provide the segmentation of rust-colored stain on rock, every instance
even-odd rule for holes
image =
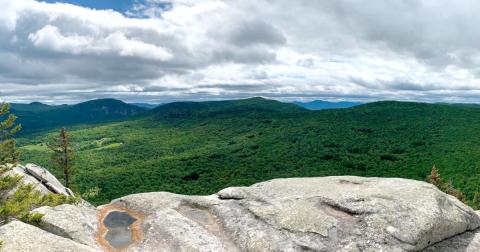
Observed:
[[[98,215],[99,225],[96,237],[97,241],[106,251],[111,252],[118,252],[123,251],[129,247],[139,243],[143,238],[142,230],[141,227],[145,216],[141,213],[113,204],[104,207],[100,210]],[[128,228],[131,233],[131,243],[119,248],[115,248],[106,238],[106,236],[109,231],[109,227],[105,223],[105,219],[111,214],[116,212],[124,213],[133,218],[134,220]]]

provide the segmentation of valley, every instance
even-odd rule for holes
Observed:
[[[480,173],[480,109],[469,106],[397,102],[376,102],[345,109],[310,111],[292,104],[257,98],[241,100],[212,102],[181,102],[166,104],[142,114],[110,122],[68,126],[76,152],[74,183],[81,193],[98,186],[99,194],[87,200],[98,205],[128,194],[155,191],[166,191],[184,194],[212,194],[224,187],[248,185],[273,178],[347,175],[409,178],[424,181],[434,164],[444,177],[465,193],[468,199],[472,199],[480,184],[480,177],[471,175]],[[44,144],[58,131],[54,129],[31,133],[27,130],[18,141],[22,152],[22,160],[49,167],[50,155]]]

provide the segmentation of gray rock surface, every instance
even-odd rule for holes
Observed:
[[[455,251],[462,252],[476,252],[480,251],[480,231],[474,231],[472,232],[467,232],[457,236],[451,238],[436,244],[424,250],[424,252],[451,252]]]
[[[305,178],[278,179],[261,183],[248,187],[227,188],[212,196],[186,196],[162,192],[131,195],[115,200],[110,204],[98,207],[62,205],[54,208],[44,207],[33,211],[45,214],[43,230],[60,239],[66,238],[75,244],[88,245],[89,249],[107,248],[109,244],[102,238],[103,218],[114,211],[126,212],[137,220],[131,227],[134,242],[124,251],[340,251],[344,252],[377,251],[399,252],[408,251],[446,252],[455,251],[480,251],[480,218],[473,210],[453,197],[442,192],[432,185],[422,182],[404,179],[385,178],[337,177]],[[4,233],[0,233],[0,240],[5,240]]]
[[[23,184],[29,184],[33,185],[35,189],[43,194],[53,193],[58,194],[63,194],[67,196],[72,196],[74,195],[72,191],[61,184],[61,182],[46,169],[42,167],[32,164],[28,164],[24,166],[20,165],[12,166],[14,165],[7,165],[9,170],[2,175],[5,176],[14,176],[16,175],[22,177]],[[12,195],[16,190],[18,188],[15,188],[6,194],[8,196]]]
[[[63,194],[67,196],[73,196],[73,195],[72,191],[68,188],[64,187],[58,179],[54,176],[46,169],[42,167],[32,164],[28,164],[24,167],[27,172],[27,173],[34,177],[39,181],[40,181],[51,191],[58,194]]]
[[[88,252],[100,251],[63,237],[57,236],[33,226],[17,221],[12,221],[10,223],[0,227],[0,239],[4,242],[0,248],[0,251],[10,252],[14,252],[18,251],[23,252]]]
[[[480,220],[474,211],[453,197],[443,193],[433,186],[423,182],[401,179],[346,177],[277,179],[247,187],[225,189],[216,195],[207,197],[183,196],[165,193],[152,193],[132,195],[116,200],[112,204],[145,213],[144,228],[145,239],[139,244],[130,248],[131,251],[148,251],[161,245],[167,251],[189,251],[193,250],[206,251],[300,251],[305,250],[324,251],[419,251],[430,245],[479,227]]]
[[[76,242],[90,246],[99,248],[96,242],[94,234],[97,232],[98,227],[97,210],[92,207],[82,207],[65,204],[54,207],[45,206],[34,210],[31,212],[44,214],[43,215],[41,228],[51,233],[57,235],[70,239]]]
[[[50,190],[44,186],[41,182],[34,177],[28,174],[25,168],[25,167],[19,165],[14,167],[10,167],[10,170],[6,172],[3,176],[21,176],[24,184],[29,184],[33,185],[35,189],[43,194],[47,194],[50,193]],[[7,195],[9,196],[13,194],[18,188],[14,188],[14,189],[10,191]]]

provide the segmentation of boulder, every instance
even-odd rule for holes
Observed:
[[[408,251],[446,252],[455,251],[480,251],[480,218],[471,208],[427,183],[413,180],[390,178],[365,178],[348,176],[340,177],[276,179],[246,187],[227,188],[214,195],[206,196],[188,196],[162,192],[135,194],[123,197],[96,209],[87,205],[79,206],[65,205],[54,207],[43,207],[33,211],[44,214],[42,232],[47,233],[63,242],[67,240],[73,244],[94,250],[100,248],[105,251],[296,251],[339,251],[344,252],[377,251],[401,252]],[[38,229],[33,227],[14,237],[20,240],[38,236]],[[0,231],[0,239],[12,245],[12,236]],[[9,244],[10,251],[37,251],[22,247],[16,248]],[[16,222],[15,226],[22,226]]]
[[[54,176],[46,169],[42,167],[32,164],[27,164],[25,167],[26,172],[37,179],[37,180],[41,182],[51,191],[58,194],[63,194],[67,196],[74,196],[73,192],[68,188],[67,188],[61,184],[59,180]]]
[[[101,251],[59,236],[50,233],[42,230],[34,226],[17,221],[12,221],[10,223],[0,227],[0,239],[3,243],[0,249],[0,251],[11,252],[19,251],[20,252],[88,252]]]
[[[212,196],[184,196],[166,193],[151,193],[131,195],[114,201],[108,206],[116,206],[145,214],[143,221],[143,239],[129,248],[130,251],[151,251],[160,246],[165,251],[300,251],[304,250],[321,251],[419,251],[433,244],[479,227],[480,220],[473,210],[453,197],[442,192],[430,184],[413,180],[385,178],[335,177],[305,178],[277,179],[248,187],[228,188]]]
[[[66,204],[54,207],[49,207],[47,206],[36,209],[31,212],[43,214],[41,228],[53,234],[67,238],[79,243],[98,248],[94,234],[97,232],[98,227],[97,210],[93,207],[77,206]]]
[[[8,167],[11,168],[6,172],[2,175],[5,176],[18,176],[22,177],[22,180],[24,184],[29,184],[34,186],[35,190],[36,190],[43,194],[47,194],[51,192],[50,191],[49,189],[43,185],[43,183],[38,180],[34,177],[30,175],[26,172],[25,167],[19,165],[17,166]],[[18,188],[18,187],[7,193],[7,197],[13,194]]]

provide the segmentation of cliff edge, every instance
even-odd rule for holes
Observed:
[[[4,241],[1,251],[346,251],[480,251],[480,218],[473,210],[453,197],[442,192],[432,185],[424,182],[394,178],[369,178],[345,176],[339,177],[297,178],[277,179],[245,187],[228,188],[209,196],[188,196],[162,192],[147,193],[130,195],[113,201],[109,204],[97,207],[84,204],[80,206],[66,205],[39,208],[32,211],[44,214],[42,226],[36,227],[16,221],[0,227],[0,240]]]

